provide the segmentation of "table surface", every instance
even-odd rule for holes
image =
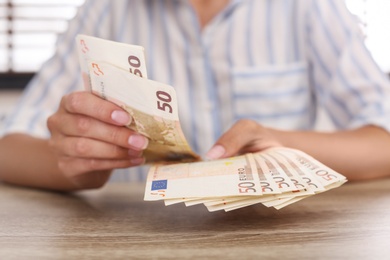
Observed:
[[[183,203],[166,207],[162,201],[149,202],[143,201],[144,185],[134,183],[108,184],[102,189],[71,194],[55,193],[0,184],[0,259],[168,259],[172,258],[179,259],[250,259],[263,257],[267,259],[389,259],[390,249],[390,179],[359,183],[348,183],[336,189],[310,197],[280,210],[257,205],[230,212],[219,211],[211,213],[202,205],[186,207]]]

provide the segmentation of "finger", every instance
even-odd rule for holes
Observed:
[[[131,116],[121,108],[115,104],[99,97],[91,93],[83,91],[85,92],[74,92],[63,97],[61,101],[61,107],[70,113],[75,114],[80,114],[94,118],[103,122],[118,125],[129,125],[131,122]]]
[[[119,146],[104,142],[92,139],[87,138],[71,137],[65,137],[61,143],[62,147],[58,150],[61,150],[65,156],[80,158],[106,159],[127,160],[138,158],[142,156],[142,151],[137,151],[130,149],[124,148]]]
[[[87,116],[81,115],[62,114],[62,116],[52,117],[47,120],[49,129],[57,128],[57,131],[51,131],[56,137],[55,132],[61,132],[62,135],[67,136],[80,136],[98,140],[126,148],[130,148],[136,150],[144,150],[148,145],[148,139],[142,135],[134,133],[134,131],[122,126],[111,125]],[[62,123],[66,121],[66,124]]]
[[[220,137],[214,146],[210,149],[206,155],[207,159],[216,159],[229,157],[246,152],[251,152],[258,151],[265,148],[269,145],[267,142],[264,142],[265,138],[265,129],[254,121],[250,120],[241,120],[236,123],[226,132]]]

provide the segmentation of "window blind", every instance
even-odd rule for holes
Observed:
[[[44,62],[53,54],[55,41],[58,35],[67,29],[68,21],[73,18],[77,11],[77,7],[83,4],[85,0],[0,0],[0,74],[19,74],[36,72]]]

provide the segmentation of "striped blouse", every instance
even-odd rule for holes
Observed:
[[[177,91],[180,121],[185,135],[193,149],[202,155],[211,147],[218,137],[236,121],[242,118],[252,119],[266,126],[288,130],[306,130],[314,128],[319,107],[325,111],[337,129],[350,129],[369,124],[380,126],[390,131],[390,83],[375,63],[364,45],[362,35],[353,16],[348,12],[342,0],[234,0],[201,31],[195,12],[186,0],[103,0],[97,1],[87,0],[71,23],[67,32],[59,37],[55,55],[45,64],[29,85],[13,114],[9,117],[1,135],[12,132],[23,132],[46,139],[49,135],[46,125],[46,118],[57,109],[61,97],[66,93],[83,89],[75,42],[76,35],[80,33],[121,42],[145,46],[149,78],[174,86]],[[144,179],[145,166],[136,168],[118,170],[117,179]]]

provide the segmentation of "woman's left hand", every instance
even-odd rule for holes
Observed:
[[[276,138],[273,134],[271,129],[269,129],[259,124],[255,121],[247,119],[242,119],[235,123],[228,131],[224,133],[206,155],[206,159],[217,159],[229,157],[252,152],[257,152],[271,147],[278,146],[283,146]]]

